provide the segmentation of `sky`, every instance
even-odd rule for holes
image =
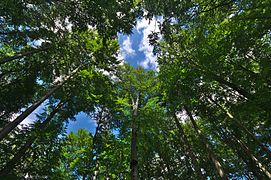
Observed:
[[[118,36],[120,47],[120,54],[121,58],[125,60],[131,65],[135,67],[140,65],[146,69],[149,69],[156,70],[157,68],[156,56],[153,53],[153,47],[149,45],[148,36],[151,32],[157,32],[158,30],[158,25],[155,20],[150,21],[145,19],[142,19],[137,21],[137,25],[136,26],[133,30],[131,35],[127,35],[119,34]]]
[[[145,19],[140,19],[142,20],[137,20],[137,24],[130,35],[118,34],[118,37],[120,48],[119,58],[125,60],[131,65],[135,67],[137,66],[141,66],[147,69],[157,70],[157,63],[156,61],[157,57],[153,53],[153,47],[149,45],[148,36],[153,31],[158,32],[158,23],[154,20],[150,21]],[[87,130],[94,134],[96,127],[96,122],[92,119],[86,114],[81,112],[75,116],[76,121],[72,121],[70,120],[66,130],[67,133],[72,132],[76,132],[80,128],[88,129]],[[39,107],[24,120],[20,125],[25,125],[34,122],[36,119],[36,115],[42,112],[45,102]]]

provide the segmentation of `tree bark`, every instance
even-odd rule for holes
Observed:
[[[258,160],[259,158],[253,155],[250,149],[244,144],[240,138],[238,138],[236,134],[234,134],[227,129],[219,125],[220,131],[223,135],[222,137],[221,135],[216,133],[214,129],[213,132],[217,137],[218,137],[226,144],[232,149],[236,151],[238,155],[242,157],[244,161],[256,177],[260,177],[257,179],[263,179],[262,172],[264,172],[270,179],[270,170],[268,170],[268,168]],[[216,118],[210,113],[208,113],[208,116],[214,118]]]
[[[95,163],[95,169],[93,173],[89,175],[90,179],[96,180],[98,179],[99,171],[99,153],[97,149],[95,148],[97,148],[97,144],[96,144],[97,142],[98,134],[102,132],[98,132],[101,131],[100,125],[101,123],[102,117],[101,113],[102,113],[101,111],[100,114],[99,114],[97,119],[96,120],[97,125],[94,136],[93,137],[93,141],[92,145],[95,150],[95,155],[93,156],[96,156]],[[92,166],[89,163],[87,168]]]
[[[234,121],[235,124],[233,125],[236,125],[241,129],[245,131],[247,135],[249,135],[250,138],[254,140],[254,142],[256,142],[269,157],[270,159],[271,157],[271,151],[256,138],[252,132],[251,132],[244,126],[235,118],[234,117],[233,115],[219,104],[211,98],[208,98],[208,99],[222,110],[230,119]]]
[[[3,176],[8,175],[21,160],[25,155],[27,151],[32,145],[38,137],[35,133],[19,150],[7,164],[0,172],[0,177]],[[45,121],[42,122],[40,128],[39,127],[38,131],[44,131],[46,128],[48,124],[55,115],[57,113],[58,113],[61,108],[65,103],[66,102],[60,102],[55,108],[48,116]]]
[[[139,102],[139,94],[136,99],[137,100],[132,100],[133,111],[132,114],[132,131],[131,148],[131,160],[130,164],[131,174],[131,180],[138,180],[138,166],[137,149],[137,122],[136,122],[138,114]]]
[[[15,54],[15,55],[7,57],[4,57],[0,59],[0,65],[2,65],[8,62],[10,62],[17,59],[30,55],[35,54],[40,52],[45,51],[49,49],[49,47],[45,47],[37,49],[32,49],[28,51]]]
[[[203,136],[194,119],[194,118],[191,113],[186,106],[184,108],[192,123],[192,125],[194,129],[200,138],[202,143],[204,146],[209,156],[209,157],[212,161],[221,179],[228,179],[228,178],[224,170],[224,169],[221,164],[217,159],[211,148],[208,143],[206,138]]]
[[[180,135],[182,140],[183,140],[184,145],[187,151],[187,153],[193,164],[191,165],[194,167],[196,176],[197,176],[197,178],[202,180],[205,179],[198,164],[198,160],[196,156],[193,151],[191,146],[181,125],[175,113],[174,114],[174,118],[175,124],[176,124]]]
[[[78,67],[70,74],[72,75],[67,76],[59,83],[49,91],[49,92],[36,102],[34,103],[28,108],[20,115],[14,120],[13,121],[8,123],[4,128],[0,130],[0,142],[4,138],[15,128],[29,115],[38,107],[50,96],[65,83],[71,78],[72,78],[75,73],[81,68],[79,67]]]
[[[208,75],[212,78],[219,83],[223,85],[225,85],[229,87],[235,91],[237,92],[244,97],[248,99],[253,99],[253,97],[250,93],[245,90],[241,88],[237,85],[231,82],[226,80],[220,76],[218,75],[217,75],[211,71],[200,65],[192,61],[192,63],[196,69],[197,69]]]
[[[254,176],[258,179],[263,179],[263,177],[260,172],[259,172],[257,167],[249,157],[249,160],[247,156],[242,149],[237,143],[237,142],[233,140],[232,136],[234,136],[228,131],[224,132],[223,130],[220,130],[219,133],[215,132],[219,130],[214,130],[212,131],[221,141],[222,142],[228,146],[228,147],[236,152],[238,157],[241,157],[247,166],[248,170],[253,173]],[[241,149],[241,150],[238,148],[239,146]]]
[[[235,136],[233,140],[237,142],[242,149],[246,154],[252,161],[256,166],[257,167],[270,179],[271,179],[271,173],[267,166],[266,166],[261,162],[260,162],[259,158],[252,154],[251,150],[242,142],[243,141],[237,138]]]
[[[97,161],[95,168],[95,170],[93,176],[93,180],[98,180],[99,170],[99,161]]]
[[[238,138],[228,130],[224,130],[228,133],[221,139],[225,139],[225,140],[230,148],[235,149],[236,149],[238,154],[242,153],[244,154],[244,158],[243,158],[248,166],[251,167],[251,170],[255,176],[263,178],[262,177],[261,173],[263,173],[270,179],[271,179],[271,175],[270,171],[267,166],[266,166],[261,162],[260,162],[259,158],[252,154],[251,150],[244,144],[242,140]],[[239,149],[236,148],[239,147],[241,148],[241,152]],[[261,171],[256,171],[255,168],[260,170]],[[232,146],[232,144],[236,144],[236,146]],[[247,160],[248,158],[248,162]]]

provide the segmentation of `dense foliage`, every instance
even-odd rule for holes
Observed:
[[[271,35],[271,0],[207,0],[155,0],[92,0],[1,0],[0,5],[0,179],[133,179],[271,179]],[[159,30],[149,35],[150,44],[154,46],[154,53],[157,57],[159,71],[146,70],[141,67],[132,67],[118,59],[119,47],[117,39],[117,33],[131,34],[137,19],[158,20]],[[95,134],[81,128],[76,132],[66,133],[67,124],[79,113],[84,113],[97,123]],[[21,125],[23,121],[39,107],[43,108],[34,123]]]

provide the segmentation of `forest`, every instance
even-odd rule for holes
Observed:
[[[244,179],[255,180],[271,179],[271,0],[0,0],[0,179],[7,180],[21,179],[84,180],[144,180]],[[157,70],[146,69],[140,66],[134,67],[119,57],[120,47],[118,40],[118,34],[130,35],[139,19],[151,21],[156,18],[159,29],[148,34],[148,42],[153,48],[153,53],[157,58]],[[82,112],[88,115],[97,125],[94,134],[83,128],[75,132],[67,132],[68,122],[77,121],[75,116]],[[37,115],[34,123],[22,124],[25,119],[41,106],[43,110]]]

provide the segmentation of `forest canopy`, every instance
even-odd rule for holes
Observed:
[[[271,13],[271,0],[187,0],[62,0],[0,0],[0,179],[81,179],[85,180],[120,179],[170,179],[271,179]],[[157,71],[132,66],[119,57],[120,47],[118,40],[118,34],[131,34],[139,19],[156,20],[159,28],[148,35],[148,42],[153,48],[153,53],[157,58]],[[83,112],[88,115],[97,125],[94,134],[82,128],[75,132],[67,133],[66,129],[70,121],[76,121],[76,115]],[[21,125],[25,119],[41,106],[43,111],[36,115],[36,119],[33,123]]]

